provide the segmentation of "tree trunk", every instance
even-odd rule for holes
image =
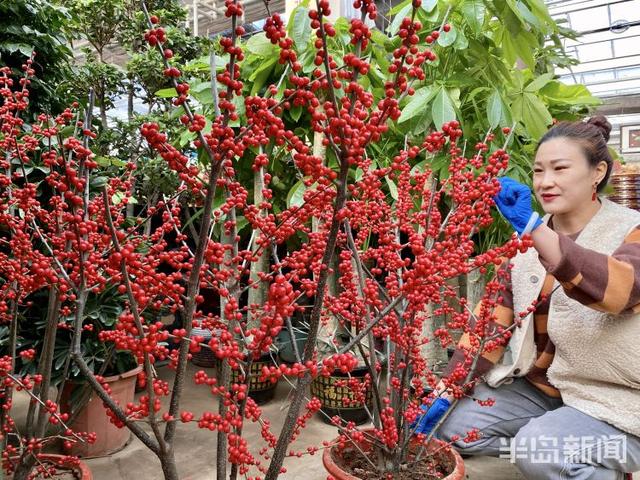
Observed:
[[[128,121],[131,122],[133,121],[134,107],[133,102],[134,104],[134,93],[135,87],[134,83],[133,78],[131,78],[128,85],[128,92],[127,113]]]
[[[258,252],[260,247],[257,243],[258,238],[254,238],[251,250],[254,255],[258,254],[258,260],[251,263],[250,272],[250,282],[257,284],[257,288],[251,287],[248,292],[248,306],[250,307],[252,304],[263,305],[267,297],[267,286],[264,282],[260,281],[260,273],[269,273],[269,254],[270,250],[267,246]],[[264,186],[264,168],[260,167],[258,171],[254,173],[254,205],[259,206],[264,200],[263,192]],[[247,324],[248,329],[260,327],[256,316],[249,309],[248,313]],[[255,232],[256,236],[259,233]]]

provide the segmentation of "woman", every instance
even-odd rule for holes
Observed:
[[[560,123],[545,133],[538,146],[533,167],[533,189],[546,214],[542,221],[533,213],[529,188],[509,178],[501,179],[502,188],[495,200],[500,211],[520,235],[529,229],[535,248],[514,257],[502,271],[512,270],[500,303],[494,311],[494,325],[509,326],[514,322],[514,313],[523,312],[538,299],[536,312],[524,317],[520,328],[515,328],[507,346],[480,356],[475,373],[487,382],[476,387],[472,397],[463,398],[437,431],[439,438],[452,442],[463,453],[474,455],[510,456],[527,479],[535,480],[564,478],[601,480],[630,478],[624,474],[640,470],[640,277],[640,213],[598,197],[610,175],[613,162],[606,145],[612,125],[602,116],[585,122]],[[444,391],[420,420],[416,431],[428,432],[448,409],[452,397]],[[470,345],[468,334],[464,334],[444,374],[448,375],[464,359],[464,349]],[[481,438],[466,442],[462,439],[474,428],[480,429]],[[493,406],[480,406],[475,400],[495,399]]]

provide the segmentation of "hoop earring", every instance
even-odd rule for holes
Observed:
[[[592,200],[594,203],[597,199],[597,187],[598,183],[597,182],[594,184],[592,196]]]

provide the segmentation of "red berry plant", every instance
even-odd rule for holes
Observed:
[[[411,426],[421,412],[421,392],[437,383],[422,347],[429,342],[451,345],[451,329],[472,331],[477,341],[464,364],[443,380],[457,398],[465,395],[477,357],[507,340],[511,332],[491,330],[492,306],[500,300],[500,282],[490,282],[479,313],[474,315],[449,280],[475,269],[485,270],[530,245],[530,239],[513,237],[508,243],[486,252],[475,252],[474,234],[492,222],[493,197],[500,187],[495,177],[506,168],[510,156],[490,131],[473,149],[467,148],[458,122],[452,121],[390,153],[391,162],[385,167],[373,161],[371,145],[384,145],[401,114],[401,102],[427,83],[430,64],[447,51],[434,42],[450,29],[446,16],[434,30],[414,19],[422,0],[413,0],[411,14],[401,21],[381,98],[376,100],[363,81],[371,67],[370,22],[378,15],[372,0],[355,0],[361,18],[351,20],[349,48],[338,59],[329,47],[335,33],[328,0],[318,0],[309,13],[314,39],[314,68],[306,74],[278,13],[270,15],[263,29],[286,69],[280,82],[248,95],[241,74],[243,28],[238,24],[244,10],[239,0],[226,0],[226,15],[232,21],[231,35],[218,40],[228,60],[222,72],[212,65],[213,115],[191,100],[189,83],[173,60],[160,19],[144,10],[150,26],[144,38],[164,58],[164,74],[176,92],[173,101],[181,127],[196,135],[189,151],[180,149],[156,122],[142,124],[141,137],[180,179],[175,193],[129,219],[126,212],[136,166],[130,161],[117,176],[103,173],[92,151],[92,106],[71,108],[56,117],[43,114],[30,126],[19,118],[28,102],[31,67],[17,83],[2,70],[0,189],[0,320],[10,328],[11,348],[0,364],[3,387],[2,429],[5,467],[17,470],[15,478],[27,478],[42,451],[48,423],[58,427],[67,442],[92,440],[91,432],[71,432],[48,394],[56,327],[73,331],[71,359],[103,403],[114,425],[128,429],[158,457],[165,479],[179,479],[175,455],[176,430],[183,422],[216,432],[217,478],[243,476],[273,480],[284,472],[284,458],[316,453],[321,446],[293,447],[306,424],[322,405],[306,389],[313,379],[337,371],[348,374],[362,363],[367,372],[362,380],[347,377],[344,383],[358,399],[371,387],[370,429],[360,431],[351,423],[333,418],[341,436],[335,446],[327,440],[322,447],[339,447],[365,442],[372,448],[360,451],[381,478],[398,478],[419,455]],[[144,368],[137,381],[145,391],[134,403],[120,406],[88,364],[81,347],[87,299],[113,285],[126,300],[114,330],[101,332],[101,340],[131,353]],[[48,333],[51,337],[39,355],[37,376],[19,378],[15,359],[34,355],[20,350],[14,338],[30,296],[41,289],[49,292]],[[252,364],[272,347],[273,339],[301,307],[303,297],[311,306],[308,339],[295,364],[267,367],[253,374]],[[220,363],[217,378],[198,370],[192,383],[207,387],[218,402],[217,411],[191,412],[183,410],[189,357],[202,349],[210,349]],[[248,392],[252,375],[265,382],[286,378],[294,387],[282,428],[277,432]],[[306,187],[301,203],[282,210],[273,209],[270,167],[272,158],[288,155]],[[329,357],[318,355],[318,331],[335,318],[352,336]],[[11,414],[12,390],[26,389],[33,395],[28,432],[16,432]],[[286,111],[299,106],[306,112],[300,119],[326,148],[326,156],[314,154],[312,142],[284,121]],[[202,208],[194,240],[183,234],[183,199]],[[238,168],[251,163],[259,190],[252,201],[247,186],[237,181]],[[166,309],[181,316],[183,326],[169,332],[156,318]],[[219,314],[203,314],[204,290],[214,291],[220,302]],[[167,358],[174,373],[171,383],[159,379],[153,364]],[[243,433],[247,424],[259,424],[263,443],[251,445]],[[448,157],[448,176],[440,178],[429,166],[436,156]],[[243,293],[266,285],[266,297],[256,304],[243,301]],[[238,216],[243,216],[253,230],[248,244],[239,234]],[[435,314],[449,317],[446,328],[430,329]],[[216,332],[209,341],[192,333],[195,326]],[[267,270],[250,276],[252,264],[266,260]],[[336,275],[340,288],[329,294],[329,276]],[[37,166],[45,177],[36,182],[29,173]],[[384,344],[386,369],[374,346]],[[162,219],[152,229],[143,227],[154,219]],[[176,342],[178,349],[168,350],[166,341]],[[237,111],[238,99],[244,104],[244,112]],[[418,444],[430,440],[419,434]]]

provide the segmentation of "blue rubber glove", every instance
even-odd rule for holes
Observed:
[[[529,187],[514,180],[508,177],[502,177],[498,179],[501,185],[501,191],[493,198],[500,212],[513,227],[520,237],[525,233],[530,233],[543,223],[538,214],[532,210],[532,202],[531,191]]]
[[[442,417],[451,406],[450,402],[444,398],[438,398],[430,405],[421,405],[421,409],[424,413],[414,421],[410,428],[415,428],[415,434],[420,433],[428,435]]]

